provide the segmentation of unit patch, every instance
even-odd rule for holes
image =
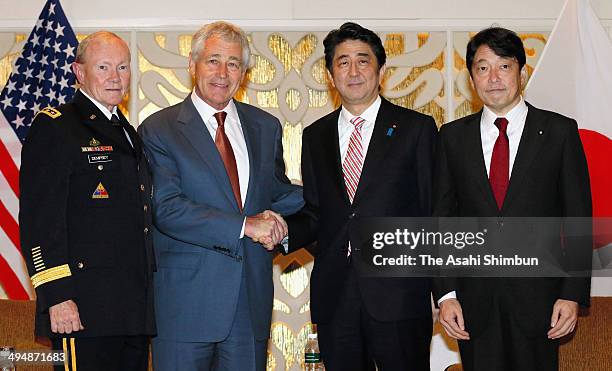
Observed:
[[[102,184],[101,182],[100,182],[92,195],[92,199],[107,199],[110,197],[109,196],[106,190]]]

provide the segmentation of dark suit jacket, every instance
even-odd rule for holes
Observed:
[[[214,141],[189,96],[184,101],[153,114],[139,127],[152,168],[154,184],[155,243],[159,269],[155,276],[156,310],[159,337],[174,341],[197,342],[215,342],[224,340],[232,329],[241,285],[245,282],[254,334],[257,339],[269,338],[273,296],[272,267],[272,254],[246,236],[239,238],[245,216],[254,215],[270,208],[284,215],[296,212],[303,206],[301,187],[291,184],[285,174],[281,137],[282,129],[278,119],[262,110],[246,104],[235,102],[242,127],[249,157],[249,185],[242,213],[235,200],[227,173]]]
[[[81,321],[86,329],[70,334],[76,337],[155,335],[152,289],[154,262],[152,243],[151,182],[149,170],[140,139],[119,111],[119,118],[125,123],[135,150],[131,148],[123,136],[87,97],[78,90],[72,101],[46,114],[41,112],[35,119],[22,150],[22,165],[20,175],[20,206],[21,246],[37,295],[36,334],[60,336],[51,332],[48,308],[71,298],[77,304]],[[101,184],[105,191],[98,196],[94,194]]]
[[[360,259],[358,225],[360,219],[366,217],[405,217],[430,216],[432,172],[434,149],[437,132],[435,123],[431,117],[394,105],[383,98],[377,117],[357,190],[352,205],[349,201],[344,182],[339,148],[338,127],[339,109],[320,119],[304,130],[302,145],[302,177],[306,204],[302,212],[288,219],[290,251],[317,240],[317,250],[311,280],[311,310],[313,323],[327,323],[332,316],[349,271],[350,261],[346,258],[349,239],[353,250],[352,259]],[[391,321],[430,315],[430,279],[387,278],[369,278],[362,277],[359,282],[362,298],[369,313],[378,320]],[[395,127],[391,135],[387,135],[389,128]]]
[[[447,124],[441,128],[434,177],[434,216],[482,217],[590,217],[592,212],[588,168],[575,121],[555,113],[538,109],[528,104],[528,113],[513,168],[508,190],[501,211],[497,206],[487,177],[480,135],[480,122],[482,111]],[[585,278],[444,278],[434,281],[434,296],[436,300],[454,289],[462,306],[467,330],[473,335],[483,329],[491,309],[492,300],[496,295],[509,310],[527,334],[545,334],[549,327],[553,304],[559,298],[575,301],[588,306],[590,280]],[[581,253],[590,262],[591,250],[586,246]]]

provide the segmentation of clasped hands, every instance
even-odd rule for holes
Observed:
[[[288,228],[287,224],[281,215],[269,210],[268,210],[256,215],[247,217],[245,225],[245,235],[251,238],[255,242],[261,243],[268,251],[272,251],[276,245],[282,241],[288,233]]]

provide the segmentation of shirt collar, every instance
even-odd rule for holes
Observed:
[[[93,98],[87,94],[84,90],[80,89],[80,92],[86,97],[104,114],[108,120],[110,120],[112,115],[117,113],[117,106],[113,107],[112,111],[110,111],[103,105]]]
[[[221,111],[214,108],[208,104],[197,95],[194,90],[191,94],[191,98],[194,105],[196,109],[202,118],[204,122],[208,122],[214,115],[215,113]],[[223,110],[227,113],[227,118],[230,118],[236,120],[238,116],[236,107],[233,98]]]
[[[519,102],[504,116],[508,121],[510,127],[513,122],[517,122],[528,109],[528,108],[522,96],[521,96]],[[495,121],[499,116],[490,109],[485,105],[483,108],[483,112],[481,122],[488,124],[493,125]]]
[[[378,112],[382,101],[380,96],[377,96],[376,100],[359,116],[363,119],[368,123],[375,123]],[[350,120],[355,116],[348,111],[343,105],[341,109],[341,114],[344,120],[350,123]]]

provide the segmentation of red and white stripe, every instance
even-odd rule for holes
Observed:
[[[21,144],[5,117],[0,110],[0,281],[6,296],[10,299],[26,299],[33,298],[34,293],[26,267],[20,251],[18,218],[19,206],[19,175]]]
[[[350,202],[352,203],[358,186],[364,160],[362,139],[361,130],[365,122],[363,118],[359,117],[355,117],[349,121],[355,126],[350,137],[346,156],[345,157],[343,165],[343,171],[345,183]]]

